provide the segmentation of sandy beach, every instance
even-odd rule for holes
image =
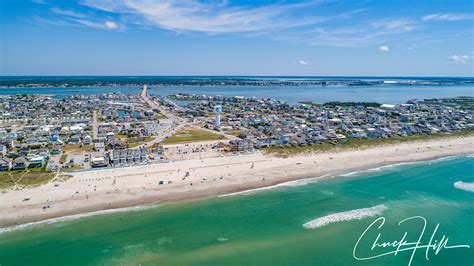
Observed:
[[[0,196],[0,227],[5,227],[69,215],[134,206],[150,203],[167,202],[216,196],[257,188],[270,186],[289,181],[307,178],[321,178],[398,163],[430,160],[450,156],[474,153],[474,136],[469,136],[383,146],[358,150],[344,150],[338,152],[307,154],[286,158],[275,157],[258,153],[243,155],[180,161],[123,168],[105,169],[73,173],[73,177],[63,182],[52,182],[35,188],[5,191]]]

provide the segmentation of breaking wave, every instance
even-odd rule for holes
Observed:
[[[402,166],[422,164],[427,164],[429,165],[448,161],[453,160],[458,158],[467,157],[469,158],[474,157],[474,154],[467,155],[460,155],[441,157],[441,158],[423,161],[419,161],[396,163],[382,166],[360,170],[355,171],[342,174],[330,175],[328,174],[321,176],[316,177],[290,181],[274,185],[241,191],[225,194],[218,196],[219,197],[224,197],[240,195],[248,195],[262,191],[266,190],[275,189],[283,187],[295,187],[309,184],[331,178],[340,177],[346,177],[363,175],[364,174],[385,171],[395,169]]]
[[[359,170],[343,174],[337,175],[338,176],[346,177],[351,176],[359,175],[368,173],[379,172],[394,169],[398,167],[414,165],[424,165],[422,164],[430,165],[444,162],[453,160],[464,157],[470,158],[474,157],[474,153],[473,155],[458,155],[442,157],[437,159],[425,160],[420,161],[404,162],[391,164],[367,169]]]
[[[114,209],[104,210],[86,213],[66,216],[49,219],[36,222],[27,223],[9,227],[0,228],[0,234],[11,232],[19,230],[25,229],[42,226],[63,222],[75,220],[88,217],[103,215],[115,213],[129,212],[145,210],[159,207],[161,205],[155,204],[151,204],[149,205],[145,205],[130,207]]]
[[[224,197],[240,195],[248,195],[261,191],[274,189],[284,187],[294,187],[301,186],[320,181],[330,177],[328,174],[320,176],[311,178],[307,178],[303,179],[290,181],[274,185],[258,188],[241,191],[236,192],[222,195],[218,196],[219,197]]]
[[[454,183],[454,187],[458,189],[470,192],[474,192],[474,183],[470,183],[461,181],[458,181]]]
[[[331,214],[326,216],[315,219],[303,224],[303,227],[307,229],[312,229],[322,227],[332,223],[354,220],[360,220],[365,218],[379,215],[384,212],[388,208],[382,204],[373,207],[357,209],[348,211]]]

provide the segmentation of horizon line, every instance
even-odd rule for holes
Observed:
[[[0,78],[21,77],[260,77],[289,78],[337,78],[346,77],[351,78],[355,77],[360,78],[474,78],[474,76],[441,76],[443,75],[435,76],[404,76],[396,75],[398,76],[382,75],[319,75],[281,75],[0,75]]]

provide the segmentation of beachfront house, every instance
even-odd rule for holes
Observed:
[[[28,168],[39,168],[43,167],[46,161],[46,158],[42,156],[37,156],[32,158],[31,158],[29,162]]]
[[[12,165],[12,159],[8,158],[3,157],[5,158],[0,158],[0,171],[7,171],[11,169]]]
[[[253,144],[252,140],[248,139],[244,139],[242,140],[233,140],[229,141],[229,143],[234,151],[238,151],[253,152],[254,150]]]
[[[94,145],[95,149],[99,151],[104,150],[105,148],[105,143],[103,142],[96,142]]]
[[[0,144],[0,155],[4,156],[6,155],[8,151],[6,146],[2,144]]]
[[[27,163],[27,159],[25,157],[21,156],[19,157],[18,157],[13,160],[11,170],[22,170],[26,169],[28,165]]]
[[[94,168],[102,167],[106,167],[108,164],[108,163],[105,157],[101,156],[100,157],[96,157],[92,158],[91,165]]]
[[[83,139],[83,144],[86,145],[90,145],[92,143],[92,139],[90,135],[86,135]]]
[[[60,146],[54,146],[51,151],[52,156],[53,155],[56,155],[61,153],[61,149]]]
[[[70,137],[68,143],[69,144],[74,144],[72,145],[79,144],[81,139],[81,135],[79,134],[75,134],[71,136]]]

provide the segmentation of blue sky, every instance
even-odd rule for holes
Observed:
[[[346,1],[328,0],[312,1],[190,0],[184,1],[156,0],[1,0],[0,5],[1,34],[0,45],[0,75],[316,75],[417,76],[474,76],[474,1],[383,1]]]

